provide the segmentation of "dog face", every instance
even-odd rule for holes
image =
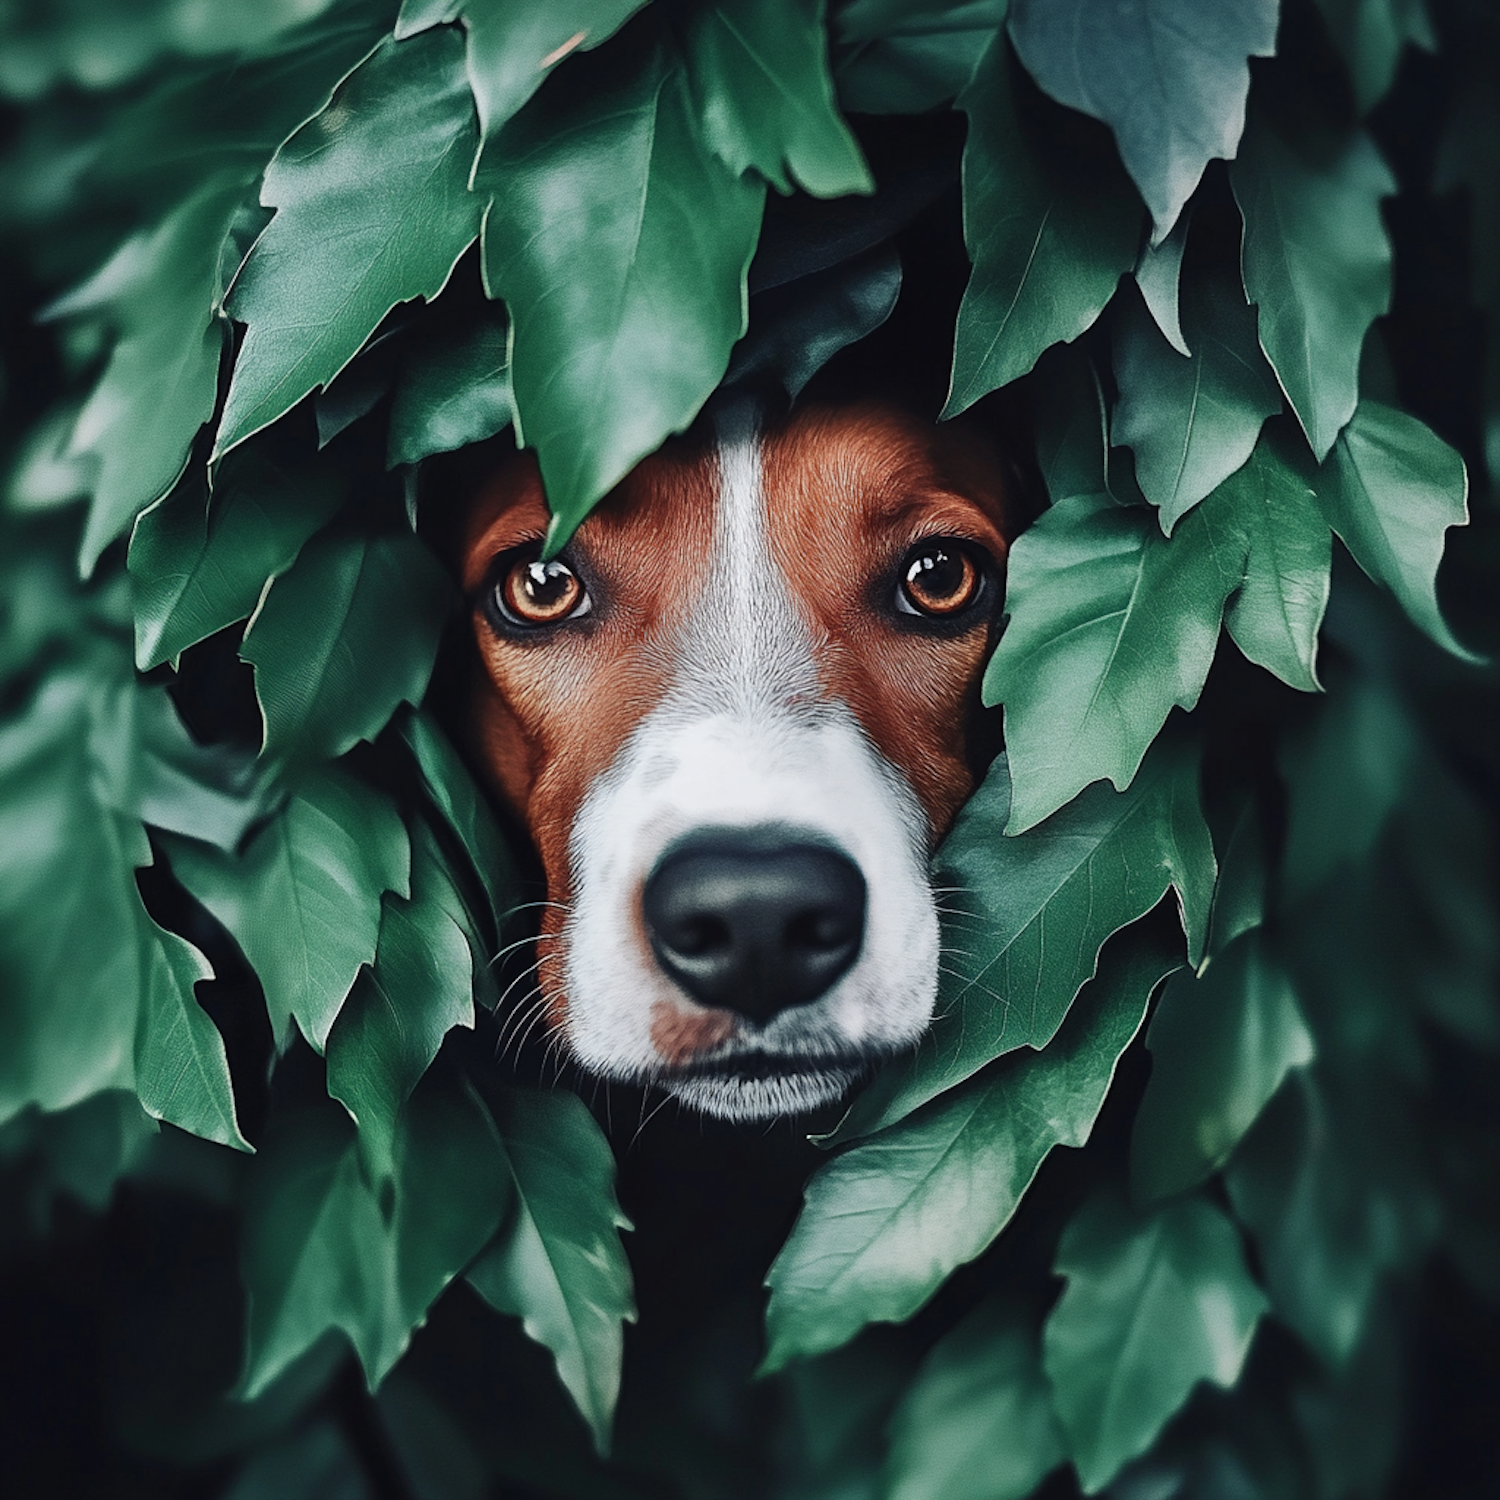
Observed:
[[[742,1120],[801,1112],[839,1096],[870,1059],[912,1043],[927,1025],[936,993],[940,938],[927,858],[973,785],[963,732],[998,613],[1009,526],[1000,463],[974,436],[874,405],[806,411],[764,432],[747,406],[725,411],[710,442],[676,441],[642,463],[586,522],[558,562],[537,561],[549,515],[532,455],[515,453],[473,503],[463,563],[483,671],[474,704],[479,751],[499,791],[532,832],[549,886],[539,946],[540,999],[581,1065],[605,1077],[659,1083],[704,1112]]]

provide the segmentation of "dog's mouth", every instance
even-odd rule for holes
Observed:
[[[879,1059],[869,1053],[843,1050],[806,1054],[789,1054],[754,1048],[707,1058],[702,1058],[655,1073],[649,1082],[668,1091],[689,1107],[719,1118],[748,1123],[805,1115],[838,1101],[869,1073]]]

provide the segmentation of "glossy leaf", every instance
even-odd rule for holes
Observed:
[[[1124,795],[1098,786],[1037,828],[1019,837],[998,837],[1010,795],[1004,759],[997,761],[934,858],[934,884],[952,890],[957,914],[948,922],[936,1018],[912,1057],[889,1063],[858,1098],[831,1139],[832,1145],[891,1125],[1003,1054],[1021,1046],[1042,1047],[1051,1039],[1083,985],[1094,975],[1101,948],[1110,936],[1154,907],[1170,887],[1176,889],[1193,956],[1202,951],[1215,872],[1212,846],[1198,803],[1196,758],[1175,746],[1161,746]]]
[[[1241,261],[1247,297],[1259,307],[1259,340],[1320,462],[1356,409],[1359,359],[1365,335],[1373,319],[1388,310],[1391,292],[1391,248],[1380,214],[1380,201],[1395,191],[1395,181],[1368,137],[1357,132],[1335,137],[1302,137],[1294,147],[1263,122],[1252,120],[1230,178],[1245,222]]]
[[[1008,28],[1018,53],[1035,80],[1055,99],[1110,124],[1123,160],[1153,216],[1157,244],[1168,235],[1211,158],[1234,158],[1243,129],[1250,79],[1248,57],[1269,57],[1275,50],[1278,0],[1239,0],[1205,7],[1196,0],[1146,0],[1140,5],[1120,5],[1117,0],[1013,0]]]
[[[1080,1147],[1087,1140],[1115,1071],[1116,1060],[1141,1026],[1152,989],[1181,962],[1180,946],[1151,933],[1125,936],[1104,953],[1097,976],[1083,988],[1056,1035],[1038,1052],[1020,1051],[822,1166],[807,1186],[804,1209],[766,1278],[769,1287],[767,1371],[839,1347],[871,1321],[903,1322],[924,1305],[954,1268],[981,1255],[1010,1220],[1046,1155],[1057,1145]]]
[[[617,1206],[614,1191],[615,1162],[606,1140],[580,1100],[571,1094],[511,1091],[504,1096],[497,1113],[511,1165],[516,1208],[503,1235],[469,1270],[469,1282],[495,1309],[521,1318],[526,1334],[552,1351],[559,1377],[590,1428],[597,1451],[606,1452],[620,1383],[624,1321],[634,1321],[636,1313],[630,1272],[618,1231],[632,1227]]]
[[[1237,1380],[1267,1300],[1251,1278],[1235,1228],[1222,1213],[1202,1198],[1178,1199],[1147,1215],[1134,1215],[1120,1202],[1107,1196],[1092,1200],[1070,1221],[1059,1246],[1055,1268],[1068,1282],[1043,1331],[1043,1361],[1067,1444],[1085,1493],[1097,1493],[1128,1461],[1144,1451],[1201,1380],[1230,1388]]]
[[[1366,114],[1386,95],[1395,77],[1403,49],[1408,42],[1430,51],[1436,49],[1436,39],[1423,0],[1316,0],[1332,39],[1348,66],[1359,113]]]
[[[390,1211],[361,1173],[352,1129],[328,1113],[306,1114],[285,1122],[260,1153],[247,1210],[242,1270],[249,1295],[249,1329],[241,1393],[252,1399],[332,1328],[347,1336],[373,1389],[395,1364],[430,1305],[494,1232],[511,1198],[504,1154],[490,1116],[473,1092],[444,1082],[418,1089],[402,1113],[395,1142],[396,1174]]]
[[[974,266],[960,308],[955,340],[953,375],[944,417],[956,415],[985,394],[1028,372],[1048,346],[1075,339],[1092,325],[1112,295],[1119,276],[1135,265],[1141,224],[1139,201],[1116,163],[1099,151],[1060,150],[1045,110],[1021,108],[1026,92],[1002,36],[996,38],[958,102],[970,119],[963,168],[965,241]]]
[[[1459,656],[1469,657],[1444,620],[1436,594],[1436,579],[1448,527],[1467,524],[1468,475],[1461,457],[1416,418],[1368,400],[1361,403],[1314,479],[1314,487],[1327,520],[1368,575],[1391,590],[1413,621],[1441,646]]]
[[[1259,933],[1251,932],[1229,946],[1200,975],[1178,974],[1166,987],[1147,1036],[1153,1071],[1136,1117],[1132,1140],[1131,1182],[1137,1201],[1152,1202],[1198,1184],[1223,1165],[1291,1068],[1305,1066],[1314,1057],[1314,1045],[1289,975]]]
[[[727,0],[699,10],[688,22],[685,45],[691,84],[705,141],[736,176],[753,169],[781,193],[790,193],[794,185],[821,198],[873,191],[874,184],[857,143],[837,111],[827,63],[822,0]]]
[[[515,119],[487,154],[484,181],[496,187],[483,232],[487,288],[506,302],[512,319],[512,375],[518,434],[537,451],[553,519],[548,546],[559,548],[596,502],[666,436],[687,426],[723,375],[733,342],[745,331],[745,275],[757,238],[765,187],[731,173],[703,142],[694,123],[685,75],[662,42],[646,54],[579,60],[567,74],[568,89],[547,89]]]
[[[1135,477],[1144,495],[1159,510],[1161,527],[1168,536],[1182,516],[1250,458],[1265,418],[1281,411],[1281,392],[1256,340],[1256,310],[1246,305],[1237,279],[1208,275],[1189,279],[1182,298],[1183,334],[1193,353],[1185,357],[1173,349],[1142,302],[1125,298],[1114,332],[1114,366],[1119,395],[1113,418],[1111,441],[1133,449]]]
[[[361,965],[375,960],[383,891],[410,896],[410,852],[406,832],[392,805],[342,771],[326,768],[308,777],[284,809],[257,833],[240,856],[175,839],[168,849],[173,872],[234,937],[260,979],[277,1044],[288,1043],[288,1022],[294,1017],[304,1037],[320,1052]]]
[[[503,430],[513,420],[507,323],[499,316],[479,320],[443,338],[422,343],[401,362],[389,418],[387,465],[409,464],[488,439]]]
[[[265,725],[264,755],[272,761],[330,759],[379,733],[401,702],[419,703],[430,679],[443,625],[455,601],[453,584],[425,544],[405,532],[372,535],[326,534],[306,546],[290,569],[272,582],[246,632],[239,655],[255,667],[255,686]]]
[[[215,458],[280,417],[316,387],[327,385],[346,365],[394,305],[418,297],[432,298],[444,287],[457,260],[477,234],[481,204],[467,192],[467,177],[477,138],[459,36],[445,27],[402,43],[384,42],[341,86],[328,106],[281,147],[265,174],[261,202],[278,210],[243,266],[229,300],[229,312],[246,327],[215,443]]]
[[[144,672],[169,661],[175,666],[183,649],[252,614],[268,580],[289,568],[306,540],[329,519],[343,499],[345,487],[330,470],[290,469],[257,447],[238,451],[222,468],[210,499],[202,483],[186,480],[135,520],[129,552],[137,666]]]
[[[396,1122],[400,1110],[435,1057],[449,1029],[474,1026],[474,970],[460,901],[428,836],[414,840],[409,900],[388,892],[383,897],[374,965],[361,972],[327,1036],[328,1092],[345,1105],[357,1125],[359,1154],[368,1174],[378,1182],[393,1177]]]
[[[951,101],[966,85],[986,48],[1004,22],[1009,0],[854,0],[831,8],[833,64],[838,96],[846,109],[866,113],[919,114]]]

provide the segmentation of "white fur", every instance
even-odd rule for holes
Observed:
[[[758,438],[748,412],[739,408],[719,422],[720,493],[710,574],[679,646],[679,669],[663,700],[642,722],[586,796],[571,833],[574,903],[564,933],[569,1041],[582,1064],[605,1076],[662,1082],[686,1102],[717,1116],[747,1119],[796,1112],[837,1097],[855,1076],[850,1053],[879,1054],[911,1042],[927,1024],[935,998],[939,943],[935,904],[926,876],[926,820],[913,791],[870,744],[847,705],[829,699],[819,683],[809,633],[767,545]],[[776,1014],[761,1028],[742,1020],[707,1058],[786,1056],[793,1070],[764,1078],[721,1073],[671,1079],[650,1036],[654,1006],[664,1004],[691,1015],[702,1011],[658,968],[642,939],[641,886],[668,845],[694,829],[770,825],[801,830],[846,852],[867,881],[866,935],[858,959],[823,997]]]

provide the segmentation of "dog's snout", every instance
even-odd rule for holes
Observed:
[[[749,830],[720,832],[667,853],[650,876],[643,891],[643,910],[651,945],[661,968],[699,1003],[735,1012],[760,1025],[785,1009],[811,1002],[828,990],[859,956],[864,934],[866,883],[856,864],[835,849]]]

